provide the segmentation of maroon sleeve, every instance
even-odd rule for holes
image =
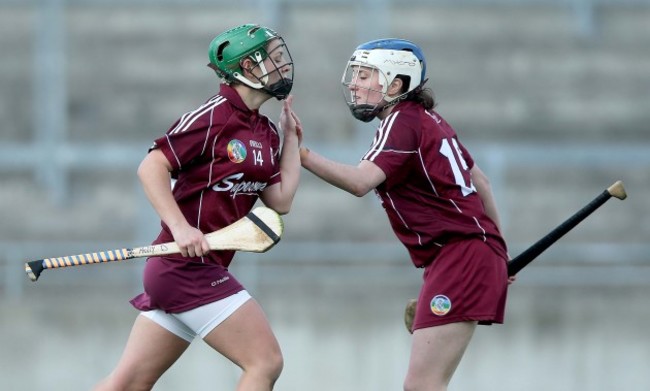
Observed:
[[[208,121],[199,118],[189,126],[183,127],[179,124],[180,120],[175,123],[165,135],[155,140],[152,149],[160,149],[169,161],[172,167],[173,171],[178,171],[205,153],[210,135],[210,131],[216,128],[213,123],[211,127]]]
[[[416,156],[419,146],[418,126],[408,116],[400,116],[398,111],[385,119],[378,129],[371,148],[361,160],[368,160],[374,163],[384,171],[385,175],[389,178],[402,172],[408,170],[413,157]]]

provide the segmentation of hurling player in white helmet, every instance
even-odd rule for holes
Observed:
[[[270,28],[246,23],[215,36],[208,49],[209,65],[222,80],[217,93],[178,118],[165,133],[156,139],[138,168],[138,175],[148,198],[161,219],[161,230],[153,244],[176,241],[182,253],[148,258],[144,271],[142,292],[130,301],[139,312],[122,356],[115,369],[96,386],[94,390],[150,390],[165,372],[186,350],[193,340],[198,339],[242,369],[239,381],[229,389],[241,391],[271,391],[283,368],[283,356],[277,340],[260,305],[228,269],[235,251],[210,251],[205,234],[221,229],[246,216],[259,200],[280,214],[289,213],[297,188],[301,169],[298,151],[302,136],[300,121],[292,109],[293,61],[283,38]],[[283,101],[278,127],[258,109],[273,97]],[[225,389],[222,380],[212,388]]]
[[[380,199],[395,234],[408,251],[413,265],[423,269],[423,282],[416,305],[414,318],[406,325],[413,334],[410,362],[404,384],[404,391],[438,391],[446,389],[478,324],[503,323],[508,284],[506,244],[500,232],[499,216],[488,180],[459,139],[455,131],[434,109],[435,103],[431,91],[425,87],[426,63],[422,50],[412,42],[401,39],[381,39],[358,45],[347,64],[342,81],[347,105],[355,118],[367,123],[377,117],[380,121],[370,147],[357,166],[337,163],[302,146],[300,153],[302,166],[325,181],[359,197],[373,190]]]

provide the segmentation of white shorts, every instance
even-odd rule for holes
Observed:
[[[211,331],[226,319],[246,302],[251,296],[245,289],[235,294],[214,302],[206,304],[191,310],[179,313],[168,313],[162,310],[157,309],[149,311],[144,311],[140,313],[161,326],[179,337],[191,342],[198,334],[202,339]]]

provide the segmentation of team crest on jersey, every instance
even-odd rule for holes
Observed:
[[[450,311],[451,307],[451,300],[447,296],[443,295],[437,295],[430,301],[430,307],[433,314],[440,316],[444,316]]]
[[[245,160],[247,155],[247,151],[244,144],[240,141],[236,139],[232,139],[228,144],[227,148],[228,156],[231,161],[235,163],[240,163]]]

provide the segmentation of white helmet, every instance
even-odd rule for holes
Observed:
[[[420,48],[412,42],[401,39],[381,39],[368,42],[358,46],[347,64],[342,80],[344,95],[347,103],[354,117],[365,122],[369,122],[382,110],[408,97],[411,92],[422,87],[425,81],[426,63],[424,56]],[[379,82],[383,98],[378,104],[370,104],[366,102],[357,102],[352,90],[355,85],[357,72],[354,71],[360,67],[367,67],[379,73]],[[389,86],[397,75],[402,76],[407,86],[406,91],[399,96],[391,97],[386,95]]]

